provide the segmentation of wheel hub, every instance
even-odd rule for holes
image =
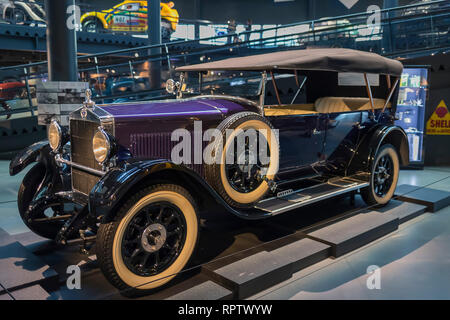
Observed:
[[[378,183],[384,183],[388,178],[389,180],[390,175],[385,167],[380,166],[378,170],[378,174],[377,177]]]
[[[143,232],[141,238],[141,244],[143,249],[148,252],[151,253],[158,251],[165,244],[167,237],[167,230],[163,225],[158,223],[154,223],[146,227]]]

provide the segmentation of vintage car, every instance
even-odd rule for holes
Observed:
[[[46,26],[45,10],[37,3],[33,0],[26,1],[22,1],[0,0],[0,16],[2,19],[15,24],[26,24],[30,25],[33,24],[44,27]]]
[[[10,100],[24,95],[25,93],[26,95],[26,85],[22,82],[14,80],[7,80],[0,83],[0,99],[6,100]]]
[[[15,157],[10,164],[10,174],[15,175],[33,162],[37,162],[26,174],[18,194],[19,212],[27,226],[36,233],[61,243],[84,243],[87,248],[94,240],[98,262],[106,278],[125,295],[138,294],[165,284],[182,271],[192,256],[199,237],[199,219],[214,204],[243,219],[262,219],[299,208],[332,197],[359,192],[368,205],[384,205],[390,200],[396,187],[400,166],[408,163],[408,142],[405,132],[394,124],[395,104],[399,79],[403,68],[400,62],[371,53],[345,49],[310,49],[278,52],[223,60],[178,68],[180,80],[166,82],[166,91],[177,94],[177,99],[171,100],[96,105],[87,97],[85,104],[70,115],[69,129],[62,127],[54,119],[48,127],[48,140],[34,144]]]
[[[145,32],[147,29],[147,1],[126,0],[122,2],[110,9],[100,11],[88,12],[82,15],[80,20],[83,30],[89,32],[98,32],[107,29],[113,31],[138,32]],[[175,3],[171,2],[165,3],[161,2],[161,29],[163,38],[170,38],[170,35],[176,30],[179,20],[179,15],[177,10],[173,8]]]
[[[5,111],[11,111],[11,107],[8,103],[8,100],[11,100],[19,98],[26,97],[27,92],[25,84],[19,81],[13,80],[7,80],[0,83],[0,104]],[[11,114],[7,114],[5,119],[9,119],[11,116]]]

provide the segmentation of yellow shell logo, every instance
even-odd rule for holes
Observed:
[[[426,127],[426,135],[450,135],[450,114],[444,100],[442,100],[437,107],[427,122]]]

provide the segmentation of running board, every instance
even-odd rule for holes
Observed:
[[[255,206],[255,208],[271,213],[273,216],[288,211],[316,202],[365,187],[370,184],[366,181],[361,180],[353,177],[339,177],[328,180],[326,183],[323,183],[307,188],[294,191],[295,190],[288,190],[278,193],[276,197],[265,199],[259,202]]]

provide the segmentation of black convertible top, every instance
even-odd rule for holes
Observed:
[[[324,71],[347,72],[370,73],[400,76],[403,69],[402,63],[396,60],[386,58],[374,53],[359,51],[350,49],[332,48],[327,49],[316,49],[294,50],[283,51],[228,59],[212,62],[185,66],[177,68],[176,71],[197,71],[232,70],[267,71],[280,69],[291,70],[313,70]]]

